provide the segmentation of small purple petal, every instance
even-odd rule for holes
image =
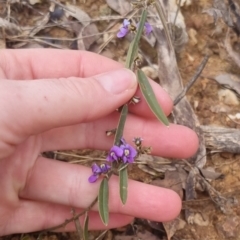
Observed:
[[[153,30],[152,26],[150,24],[146,22],[144,25],[145,27],[145,34],[148,36]]]
[[[132,158],[135,158],[137,156],[137,152],[135,148],[130,145],[128,145],[128,149],[130,150],[130,154]]]
[[[107,160],[110,161],[117,161],[118,159],[118,158],[122,157],[123,153],[123,150],[119,147],[114,145],[110,150],[109,155],[108,153]]]
[[[92,168],[92,172],[95,174],[100,174],[102,171],[100,167],[95,163],[94,163],[91,168]]]
[[[124,163],[128,163],[126,162],[130,163],[133,163],[134,161],[134,157],[133,159],[130,155]]]
[[[112,151],[114,151],[117,156],[120,157],[122,156],[123,152],[121,148],[115,145],[114,145],[111,150]]]
[[[115,155],[110,156],[112,155],[108,155],[106,159],[106,160],[110,162],[117,161],[118,160],[117,157],[113,156]]]
[[[127,35],[128,31],[129,31],[128,28],[123,27],[121,28],[120,29],[118,33],[117,32],[117,37],[120,38],[121,38]]]
[[[145,22],[144,27],[145,34],[148,36],[153,30],[152,26],[147,22]],[[139,23],[137,23],[137,29],[139,27]]]
[[[89,182],[92,183],[96,182],[97,178],[98,180],[99,175],[93,175],[95,174],[91,175],[88,179]]]
[[[124,19],[123,23],[123,27],[127,28],[131,23],[130,22],[128,19]]]
[[[128,157],[124,156],[123,155],[122,159],[124,163],[127,163],[128,161]]]
[[[101,169],[102,174],[103,173],[107,173],[110,168],[111,170],[111,166],[107,164],[103,163],[105,164],[102,164],[100,165]]]

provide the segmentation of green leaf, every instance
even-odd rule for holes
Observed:
[[[101,183],[99,190],[98,200],[98,204],[100,217],[102,221],[106,226],[108,225],[109,217],[108,205],[109,193],[108,183],[108,179],[104,178]]]
[[[89,219],[88,212],[86,212],[85,219],[84,218],[83,232],[83,238],[84,240],[88,240],[89,239],[88,230],[88,225]]]
[[[137,55],[138,51],[139,42],[142,35],[143,29],[144,29],[144,25],[146,21],[147,15],[147,9],[143,10],[139,23],[137,31],[135,36],[129,47],[128,54],[127,52],[126,64],[126,68],[132,69],[132,65]]]
[[[119,180],[120,196],[121,200],[124,205],[125,205],[126,201],[127,201],[128,187],[128,172],[127,165],[129,164],[123,164],[118,168],[120,169],[119,172]]]
[[[142,92],[145,99],[146,99],[147,103],[154,114],[155,114],[159,121],[160,121],[167,126],[169,125],[169,124],[168,120],[157,101],[156,97],[150,84],[148,79],[142,70],[138,69],[137,72],[137,76],[141,91]]]
[[[120,141],[123,135],[123,132],[126,119],[128,111],[128,107],[126,103],[125,105],[123,105],[120,116],[119,121],[115,135],[114,144],[115,145],[119,146],[120,145]]]

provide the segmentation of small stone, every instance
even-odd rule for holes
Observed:
[[[148,77],[154,80],[158,77],[158,69],[157,65],[153,64],[153,66],[146,66],[141,69],[146,75]]]
[[[192,46],[196,45],[198,43],[197,36],[197,31],[195,29],[191,28],[190,28],[188,32],[189,37],[189,41]]]
[[[239,105],[239,101],[237,97],[234,92],[228,89],[222,89],[218,91],[218,94],[219,100],[228,105],[236,106]]]
[[[207,226],[209,225],[209,221],[208,216],[205,215],[204,218],[202,214],[198,213],[197,212],[194,216],[194,223],[198,225],[199,226]]]

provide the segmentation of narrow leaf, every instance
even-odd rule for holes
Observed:
[[[108,203],[109,193],[108,184],[108,180],[105,178],[104,178],[101,183],[99,190],[98,200],[98,204],[100,217],[103,223],[107,226],[108,224],[109,218]]]
[[[166,17],[162,6],[160,2],[156,0],[155,7],[157,11],[157,13],[162,23],[163,27],[166,37],[168,43],[172,52],[174,52],[174,48],[172,42],[169,29],[167,19],[166,21]],[[172,24],[175,25],[175,24],[176,23]]]
[[[89,239],[88,230],[88,225],[89,219],[88,212],[86,212],[85,219],[84,218],[83,232],[83,238],[84,240],[88,240]]]
[[[122,202],[125,206],[125,204],[127,200],[128,188],[128,173],[127,169],[128,170],[126,166],[128,164],[122,164],[124,165],[120,166],[119,176],[119,180],[120,196]]]
[[[120,116],[119,121],[115,135],[114,144],[115,145],[119,146],[120,144],[120,139],[122,138],[123,134],[124,126],[125,124],[128,111],[128,107],[126,103],[122,108]]]
[[[147,9],[143,10],[140,20],[136,34],[134,38],[129,47],[128,54],[127,52],[126,64],[126,68],[132,69],[132,65],[137,55],[138,49],[140,38],[141,38],[144,27],[145,22],[147,17]]]
[[[143,95],[147,102],[147,103],[154,114],[155,114],[159,121],[160,121],[167,126],[169,125],[169,124],[168,120],[157,101],[156,97],[150,84],[148,79],[142,70],[138,69],[137,72],[137,76],[140,88]]]

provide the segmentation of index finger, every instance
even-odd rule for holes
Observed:
[[[8,49],[6,50],[0,50],[0,78],[15,80],[49,79],[76,77],[86,78],[106,72],[116,70],[123,67],[121,64],[113,60],[95,53],[84,51],[49,49],[22,49],[12,50]],[[151,81],[151,84],[155,91],[156,96],[166,115],[170,113],[172,109],[172,101],[167,93],[155,82]],[[134,106],[130,106],[130,111],[146,117],[154,117],[154,116],[149,109],[145,101],[141,101],[138,105],[138,109],[134,108]],[[136,95],[143,99],[143,96],[138,88]]]
[[[9,49],[5,50],[0,50],[0,77],[15,80],[40,79],[78,77],[84,77],[82,78],[93,76],[101,73],[110,71],[115,70],[123,66],[119,63],[113,60],[97,54],[85,51],[64,50],[50,49],[22,49],[12,50]]]

